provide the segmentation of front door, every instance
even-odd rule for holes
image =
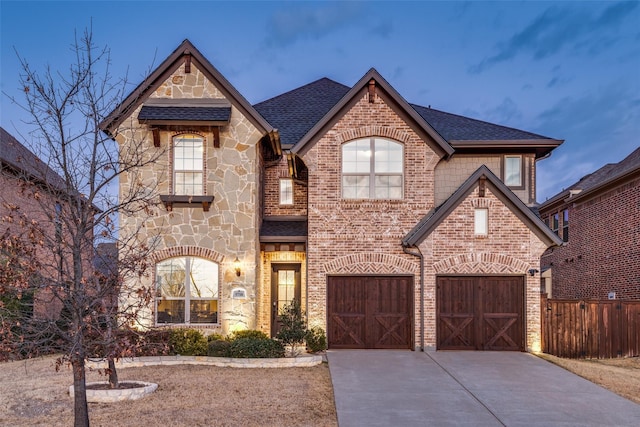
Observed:
[[[276,335],[280,326],[279,315],[283,307],[289,304],[294,298],[301,304],[301,275],[300,264],[274,264],[272,266],[271,319],[271,332],[272,336]]]

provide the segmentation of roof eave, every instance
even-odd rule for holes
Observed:
[[[550,139],[519,139],[517,140],[450,140],[449,143],[455,149],[480,149],[484,148],[489,149],[496,148],[501,149],[530,150],[536,152],[536,158],[540,158],[544,157],[564,142],[564,140]]]
[[[620,183],[636,176],[640,176],[640,165],[620,175],[611,178],[603,182],[598,185],[583,191],[579,193],[574,196],[567,199],[567,201],[575,202],[586,199],[601,191],[606,191],[612,187],[616,186]]]

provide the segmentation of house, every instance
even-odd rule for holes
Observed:
[[[540,259],[543,272],[543,291],[550,297],[564,299],[640,299],[640,147],[618,163],[608,164],[586,176],[543,203],[539,207],[540,215],[553,231],[566,242],[562,246],[550,248]]]
[[[310,325],[326,329],[330,348],[366,348],[528,350],[540,347],[539,267],[542,252],[562,242],[534,213],[536,161],[552,152],[563,141],[410,104],[373,68],[351,87],[323,78],[252,106],[187,39],[100,125],[124,150],[138,142],[163,160],[122,178],[119,191],[126,193],[133,182],[157,187],[157,203],[147,216],[121,215],[121,232],[154,247],[155,273],[143,285],[156,287],[156,300],[143,317],[148,326],[187,325],[221,333],[248,328],[275,334],[279,310],[294,298],[300,301]]]
[[[8,132],[0,126],[0,236],[25,236],[28,230],[18,220],[20,215],[24,215],[26,219],[35,221],[41,227],[45,235],[60,237],[59,225],[59,216],[62,211],[64,203],[56,193],[64,190],[65,186],[62,178]],[[38,319],[57,319],[63,304],[49,292],[43,289],[33,296],[33,313]],[[56,277],[56,261],[50,252],[43,248],[37,253],[44,270],[44,277]]]

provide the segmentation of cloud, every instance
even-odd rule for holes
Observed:
[[[599,16],[590,16],[585,12],[576,8],[552,6],[537,17],[521,31],[513,35],[506,41],[497,45],[497,53],[485,58],[479,63],[470,67],[468,71],[475,74],[480,73],[497,64],[512,59],[520,54],[528,54],[535,60],[540,60],[555,54],[567,47],[593,55],[605,51],[618,41],[616,34],[622,21],[639,5],[637,1],[615,3],[605,8]]]
[[[507,97],[497,106],[486,111],[483,117],[487,120],[491,122],[500,123],[510,123],[522,117],[522,114],[516,103],[509,97]]]
[[[287,8],[274,13],[268,21],[267,26],[268,35],[266,41],[268,47],[282,47],[289,46],[300,40],[308,39],[317,40],[335,31],[340,28],[345,27],[359,21],[362,13],[361,4],[354,2],[330,3],[323,7],[316,7],[291,3],[287,3]],[[383,28],[378,28],[378,31],[384,33]]]

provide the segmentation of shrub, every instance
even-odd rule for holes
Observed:
[[[290,355],[293,356],[297,355],[296,345],[304,343],[306,332],[306,324],[304,320],[300,305],[298,301],[294,299],[291,303],[284,306],[281,311],[279,318],[281,326],[275,337],[286,346],[290,346]]]
[[[285,352],[283,344],[281,342],[267,338],[268,339],[246,337],[248,338],[237,338],[231,341],[227,350],[227,357],[242,358],[278,358],[283,357]]]
[[[182,328],[178,329],[172,329],[170,334],[169,343],[174,353],[179,355],[202,356],[207,354],[208,344],[207,340],[199,330],[191,329]]]
[[[305,339],[307,348],[311,353],[314,353],[325,350],[327,347],[327,340],[325,332],[322,328],[318,327],[314,327],[306,331]]]
[[[210,343],[214,341],[217,341],[224,340],[224,337],[220,334],[214,333],[207,336],[207,341]]]
[[[210,340],[208,344],[208,350],[207,355],[213,357],[228,357],[229,351],[229,347],[231,346],[231,342],[227,341],[223,339],[218,339],[216,340]]]
[[[270,338],[264,332],[256,330],[240,330],[232,333],[229,339],[231,341],[241,338],[245,338],[266,339]]]

